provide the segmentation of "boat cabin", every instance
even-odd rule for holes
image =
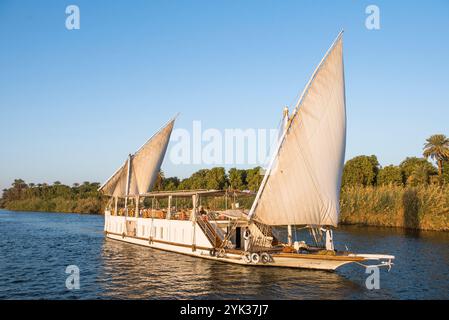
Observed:
[[[107,222],[104,230],[109,233],[115,233],[127,236],[150,239],[154,241],[166,241],[174,244],[191,245],[198,245],[213,250],[244,250],[244,233],[247,226],[251,230],[253,246],[270,247],[276,242],[272,235],[266,230],[267,235],[257,225],[249,226],[247,216],[255,194],[248,191],[226,190],[187,190],[189,191],[157,192],[151,192],[131,197],[113,197],[109,202],[106,210]],[[193,232],[192,225],[197,226],[199,232]],[[194,239],[194,234],[198,239]]]

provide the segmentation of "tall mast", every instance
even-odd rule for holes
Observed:
[[[283,136],[286,132],[288,128],[289,122],[289,111],[288,106],[286,106],[283,111],[283,123],[282,134]],[[290,223],[287,228],[288,234],[288,245],[291,246],[293,242],[292,231],[292,226]]]
[[[127,177],[126,184],[126,188],[125,207],[125,212],[127,218],[128,216],[128,199],[130,186],[131,168],[132,155],[130,154],[129,153],[128,160]]]

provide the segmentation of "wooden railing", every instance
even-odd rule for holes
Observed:
[[[253,223],[250,227],[251,232],[252,234],[252,238],[250,246],[255,250],[258,250],[255,248],[262,248],[271,247],[274,241],[275,244],[278,240],[273,235],[271,226],[266,225],[255,221],[253,221]]]

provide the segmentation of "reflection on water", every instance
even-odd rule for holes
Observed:
[[[315,271],[292,269],[247,267],[200,259],[129,244],[104,238],[102,231],[103,217],[88,215],[40,213],[14,213],[0,210],[0,299],[80,299],[253,299],[447,299],[449,290],[449,233],[435,232],[413,233],[398,229],[357,227],[342,227],[335,234],[337,248],[342,248],[346,245],[353,251],[367,253],[388,253],[397,256],[392,272],[381,271],[381,290],[368,290],[365,286],[366,273],[364,269],[356,265],[345,266],[336,272]],[[73,263],[80,268],[80,290],[70,291],[65,288],[65,268]]]
[[[106,240],[102,247],[102,270],[99,274],[99,281],[102,285],[102,297],[127,298],[141,298],[150,299],[161,298],[168,299],[172,298],[243,299],[259,298],[266,299],[308,299],[312,298],[327,299],[343,299],[349,293],[358,289],[358,285],[335,273],[328,272],[273,268],[252,268],[210,261],[177,254],[144,248],[112,240]]]

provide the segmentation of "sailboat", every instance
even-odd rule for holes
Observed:
[[[344,250],[337,250],[334,245],[333,230],[338,226],[340,185],[344,161],[346,134],[346,115],[342,31],[327,52],[310,79],[291,114],[285,109],[283,113],[283,130],[257,193],[235,190],[206,190],[150,191],[154,186],[164,157],[175,120],[171,120],[151,138],[134,155],[129,155],[123,164],[99,189],[111,198],[105,212],[105,233],[107,238],[211,260],[248,266],[288,267],[327,270],[334,270],[341,266],[352,263],[367,267],[391,267],[395,256],[383,254],[359,254]],[[292,230],[299,228],[309,231],[312,244],[293,237]],[[283,242],[278,232],[280,226],[287,228],[287,240]],[[254,199],[247,208],[242,204]]]

